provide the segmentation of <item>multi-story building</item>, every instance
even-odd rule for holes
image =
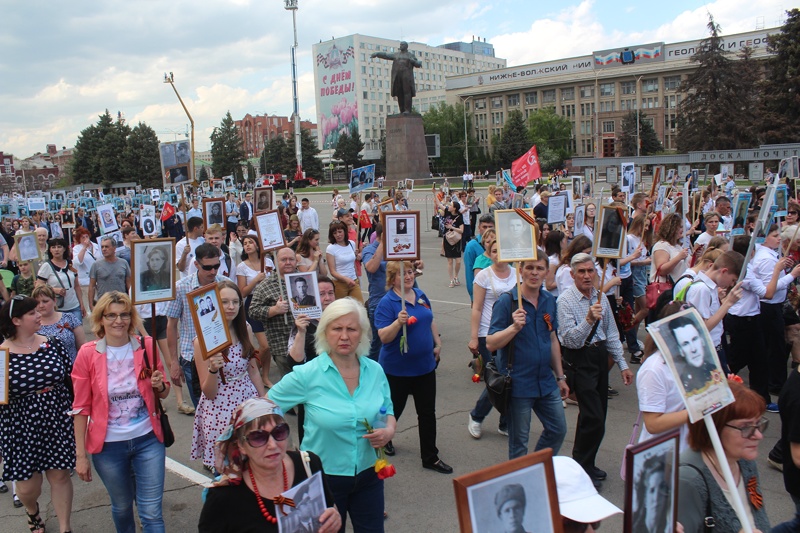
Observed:
[[[385,128],[386,115],[399,113],[397,102],[391,95],[391,61],[370,57],[373,52],[393,53],[398,49],[400,41],[354,34],[329,41],[321,42],[313,46],[317,123],[319,144],[325,158],[333,154],[340,136],[351,128],[357,128],[365,148],[364,159],[379,159],[381,151],[380,140]],[[494,57],[492,44],[473,40],[473,43],[451,43],[436,47],[414,42],[409,42],[409,50],[422,62],[422,67],[414,69],[417,93],[413,103],[415,109],[424,114],[432,105],[445,101],[445,87],[447,76],[464,75],[505,68],[506,60]]]
[[[294,126],[290,117],[271,115],[252,115],[248,113],[240,120],[234,122],[242,138],[244,150],[247,158],[260,157],[266,143],[277,136],[281,136],[288,141],[293,139],[294,131]],[[300,120],[301,129],[307,130],[316,136],[318,127],[313,122]]]
[[[679,89],[681,82],[698,67],[691,59],[700,44],[700,40],[667,44],[662,42],[622,47],[594,52],[590,55],[506,68],[488,72],[447,76],[447,103],[464,102],[468,112],[473,113],[471,138],[485,149],[490,149],[492,137],[500,134],[510,111],[519,110],[527,118],[533,111],[550,107],[573,123],[573,133],[570,140],[573,153],[580,156],[613,157],[619,153],[617,138],[624,115],[638,110],[652,126],[668,151],[676,148],[678,106],[684,96]],[[781,31],[773,28],[725,36],[724,45],[734,59],[747,46],[757,60],[767,57],[767,35]]]

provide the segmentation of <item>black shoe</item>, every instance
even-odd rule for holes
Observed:
[[[14,495],[13,505],[15,508],[19,508],[23,507],[23,503]]]
[[[639,351],[634,354],[631,355],[630,360],[630,364],[635,365],[640,365],[642,362],[642,353],[643,352]]]
[[[440,459],[435,462],[436,463],[428,464],[423,463],[423,468],[430,469],[443,474],[449,474],[453,473],[453,468],[448,465]]]
[[[606,479],[608,474],[604,471],[600,469],[595,466],[591,468],[590,475],[593,479],[596,479],[602,481]]]
[[[384,446],[384,450],[387,456],[394,456],[396,453],[396,451],[391,440]]]
[[[602,481],[598,479],[594,478],[591,478],[591,475],[590,477],[593,485],[596,489],[600,489],[602,485]]]
[[[619,392],[609,386],[608,389],[608,395],[609,399],[611,397],[618,396],[619,394]]]
[[[9,489],[8,488],[3,482],[1,485],[0,483],[0,493],[7,493]]]

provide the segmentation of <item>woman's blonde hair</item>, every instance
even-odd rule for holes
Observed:
[[[35,287],[31,293],[31,297],[37,300],[43,296],[53,300],[57,299],[53,288],[48,285],[41,285]]]
[[[401,270],[401,261],[388,261],[386,267],[386,288],[391,289],[394,285],[395,280],[398,274]],[[413,268],[413,264],[409,261],[402,262],[404,268]]]
[[[131,319],[129,323],[128,334],[133,335],[137,329],[143,329],[140,318],[136,309],[127,295],[118,291],[112,291],[102,295],[95,305],[91,315],[92,327],[93,333],[99,338],[103,338],[105,335],[103,320],[103,316],[112,304],[119,304],[125,307],[124,313],[130,313]]]
[[[346,297],[332,302],[323,312],[319,322],[315,336],[315,349],[318,354],[325,353],[331,354],[331,347],[327,340],[327,329],[333,321],[350,314],[357,314],[361,332],[361,336],[356,351],[357,356],[365,355],[369,352],[372,336],[371,327],[366,310],[363,304],[350,297]]]

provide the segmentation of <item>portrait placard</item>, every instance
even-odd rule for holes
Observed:
[[[656,212],[662,212],[663,210],[666,195],[667,185],[660,185],[658,188],[657,196],[654,208]]]
[[[43,211],[47,210],[47,203],[45,197],[27,197],[27,204],[28,210],[31,214],[37,211]]]
[[[349,190],[351,194],[374,187],[375,164],[352,169],[350,177]]]
[[[213,179],[211,180],[212,188],[212,192],[215,194],[223,194],[225,185],[224,181],[221,179]]]
[[[254,214],[259,214],[264,213],[274,208],[274,201],[273,203],[274,192],[272,187],[257,187],[254,191]]]
[[[176,242],[174,238],[161,238],[131,241],[131,296],[134,304],[150,303],[174,300],[176,296],[175,262],[175,250]]]
[[[325,495],[321,472],[316,472],[309,478],[280,494],[284,497],[293,502],[293,506],[281,506],[282,512],[276,512],[279,533],[318,532],[320,527],[319,519],[326,508]]]
[[[561,194],[561,192],[565,193],[568,191],[562,191],[550,196],[548,202],[548,209],[547,224],[557,224],[565,222],[566,218],[566,215],[569,203],[568,194]]]
[[[119,226],[116,220],[114,206],[111,204],[105,204],[99,205],[96,208],[101,231],[103,235],[118,230]]]
[[[571,176],[572,186],[572,195],[573,199],[580,200],[582,196],[583,188],[582,184],[583,180],[581,176]]]
[[[621,167],[620,169],[622,177],[621,190],[624,192],[628,192],[632,193],[635,191],[636,175],[634,164],[633,162],[628,162],[626,163],[621,163]]]
[[[643,442],[626,449],[625,458],[626,466],[624,528],[625,533],[655,532],[674,533],[676,529],[678,473],[679,469],[680,430],[676,429]]]
[[[420,228],[419,224],[420,216],[420,211],[397,211],[380,213],[383,227],[382,237],[385,261],[414,261],[420,259]]]
[[[5,349],[0,349],[0,405],[7,405],[9,402],[9,351]]]
[[[55,239],[58,238],[63,239],[64,236],[60,222],[55,222],[55,221],[50,224],[50,228],[51,238]]]
[[[665,175],[665,167],[662,165],[658,165],[653,167],[652,172],[653,170],[653,179],[654,183],[660,184],[664,181]]]
[[[731,233],[732,236],[741,235],[745,235],[745,226],[748,214],[749,207],[752,197],[752,193],[746,192],[738,192],[734,198],[733,205],[733,219]]]
[[[618,183],[618,171],[617,167],[610,166],[606,168],[606,182],[610,184],[614,184]]]
[[[414,180],[412,179],[406,179],[405,182],[405,188],[406,194],[413,192],[414,186]]]
[[[683,183],[682,190],[682,194],[681,198],[682,202],[682,213],[684,217],[688,216],[689,212],[690,192],[691,183],[688,179]]]
[[[120,230],[118,230],[113,232],[105,234],[104,237],[108,237],[113,239],[115,243],[117,249],[118,249],[124,246],[124,239]]]
[[[791,179],[791,158],[787,158],[780,160],[778,168],[777,176],[778,180],[787,179]]]
[[[284,275],[292,315],[296,318],[300,315],[305,315],[312,319],[319,319],[322,313],[321,300],[318,284],[316,271],[313,270],[308,272],[298,272]]]
[[[498,262],[510,262],[532,260],[536,258],[536,235],[534,227],[514,210],[495,210],[496,231],[498,247]],[[522,210],[533,218],[533,209]]]
[[[42,259],[41,252],[37,242],[36,234],[33,231],[28,233],[18,233],[14,235],[16,252],[20,261],[38,261]]]
[[[159,148],[162,174],[164,177],[164,190],[174,184],[188,181],[191,174],[191,147],[189,139],[170,142],[160,143]]]
[[[392,196],[386,200],[381,202],[377,205],[378,213],[382,213],[394,211],[394,202]]]
[[[478,533],[510,530],[501,519],[502,511],[509,506],[518,506],[524,501],[524,509],[518,509],[510,513],[518,523],[514,524],[515,531],[528,531],[540,533],[563,533],[551,449],[547,448],[533,453],[455,478],[453,483],[461,533]]]
[[[264,252],[285,246],[284,234],[281,227],[277,210],[264,212],[266,213],[255,215],[256,227],[257,233],[262,246],[262,252]]]
[[[221,302],[220,291],[217,283],[213,283],[197,289],[187,294],[191,315],[203,358],[207,359],[213,355],[222,351],[232,345],[232,341],[228,325]]]
[[[623,257],[625,247],[626,239],[627,217],[625,212],[626,208],[610,205],[603,205],[598,208],[599,212],[597,219],[599,222],[599,237],[594,239],[593,256],[599,258],[619,258]]]
[[[222,226],[224,234],[225,227],[224,210],[225,199],[221,197],[215,198],[203,198],[202,203],[202,207],[204,223],[204,228],[207,229],[211,226],[216,224]]]
[[[150,189],[149,192],[151,199],[152,202],[157,203],[160,201],[161,197],[161,191],[158,189]]]
[[[143,234],[146,236],[156,235],[157,231],[156,220],[155,221],[156,208],[152,205],[143,205],[140,209],[140,224]]]
[[[685,403],[690,421],[693,423],[733,402],[733,397],[710,336],[703,319],[695,308],[689,308],[646,326],[667,363]]]
[[[585,213],[586,205],[579,205],[575,207],[574,220],[574,228],[573,235],[576,236],[583,234],[583,231],[585,223]]]
[[[800,179],[800,156],[792,156],[791,159],[791,174],[790,172],[791,179]]]
[[[76,223],[75,222],[75,208],[65,208],[62,212],[62,227],[65,229],[71,229],[75,228]]]
[[[776,187],[775,198],[775,205],[778,209],[774,216],[781,217],[786,217],[788,213],[788,205],[789,193],[787,184],[780,184]]]
[[[233,176],[231,175],[232,176],[227,176],[223,177],[225,190],[230,192],[235,190],[235,185]]]

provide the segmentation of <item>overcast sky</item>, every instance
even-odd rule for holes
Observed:
[[[65,2],[0,0],[5,20],[0,38],[0,150],[22,158],[44,149],[48,143],[72,148],[80,131],[93,123],[106,108],[114,115],[120,111],[132,126],[142,120],[155,129],[161,140],[173,140],[187,128],[188,121],[169,85],[163,83],[163,73],[173,71],[176,85],[196,123],[196,151],[210,149],[209,135],[229,109],[236,120],[247,113],[291,115],[290,48],[292,40],[292,17],[280,0],[140,0],[133,2],[102,0]],[[707,3],[696,0],[642,3],[631,0],[567,0],[555,11],[552,3],[539,0],[343,0],[300,0],[298,14],[300,117],[316,122],[311,47],[313,43],[355,33],[436,45],[454,41],[469,41],[477,35],[494,44],[497,56],[508,60],[509,66],[582,55],[615,46],[697,39],[706,36],[707,11],[712,13],[725,34],[754,30],[759,22],[768,27],[779,26],[791,4],[784,0],[719,0]]]

